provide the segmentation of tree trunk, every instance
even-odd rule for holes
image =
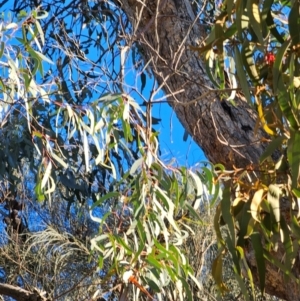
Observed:
[[[152,69],[158,81],[162,85],[165,93],[175,95],[167,99],[184,127],[202,149],[209,160],[214,163],[221,163],[231,169],[233,165],[237,167],[245,167],[251,163],[257,163],[264,149],[262,142],[263,135],[261,131],[255,135],[254,131],[257,120],[257,115],[244,99],[236,99],[236,108],[227,102],[222,106],[218,93],[214,93],[210,80],[206,75],[203,63],[196,52],[190,50],[189,45],[196,46],[206,35],[204,28],[193,23],[196,17],[190,4],[191,0],[168,0],[150,1],[122,0],[124,10],[129,17],[136,30],[135,37],[141,44],[145,53],[146,60],[151,60]],[[189,104],[188,103],[201,97],[200,99]],[[142,16],[138,16],[142,9]],[[140,2],[146,3],[143,7]]]
[[[258,119],[256,111],[242,97],[235,99],[236,106],[221,102],[218,93],[210,92],[212,88],[210,81],[206,74],[203,62],[197,53],[190,50],[189,45],[197,46],[206,35],[204,27],[199,25],[189,0],[118,0],[133,25],[134,33],[133,38],[142,46],[145,58],[150,64],[159,84],[163,87],[165,93],[173,95],[167,99],[184,127],[202,149],[209,160],[213,163],[222,163],[228,169],[235,167],[245,168],[251,164],[258,164],[259,158],[263,152],[265,147],[263,142],[266,136],[261,130],[255,131],[256,124]],[[300,300],[300,292],[299,285],[294,281],[285,282],[282,273],[278,273],[278,269],[268,264],[266,275],[266,292],[287,300]],[[258,270],[250,249],[247,255],[253,274]],[[257,272],[254,278],[258,280]],[[299,273],[295,271],[295,277]]]

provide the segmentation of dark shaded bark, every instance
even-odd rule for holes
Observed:
[[[150,60],[153,71],[159,83],[167,94],[174,94],[167,99],[184,127],[202,149],[209,160],[213,163],[223,163],[227,169],[232,169],[233,165],[244,169],[250,164],[258,164],[259,159],[265,148],[263,141],[267,136],[260,130],[254,133],[257,120],[257,112],[241,97],[235,99],[236,106],[232,107],[229,103],[223,104],[217,93],[208,93],[211,88],[211,83],[205,72],[203,62],[197,53],[190,50],[189,45],[197,45],[206,35],[204,29],[197,21],[189,0],[118,0],[132,23],[135,30],[135,38],[143,48],[146,60]],[[288,283],[284,280],[284,276],[272,264],[267,264],[266,279],[266,292],[290,301],[300,300],[300,289],[296,281],[289,279]],[[254,278],[258,284],[258,277],[256,264],[252,249],[246,253],[249,264],[254,274]],[[278,253],[273,255],[282,260],[284,254],[284,249],[279,247]],[[299,265],[296,261],[294,271],[295,277],[299,275]],[[189,105],[188,102],[200,98]]]

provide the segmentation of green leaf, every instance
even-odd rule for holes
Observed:
[[[240,247],[238,247],[236,248],[240,255],[241,259],[242,262],[247,273],[248,278],[251,286],[252,292],[252,300],[255,300],[255,296],[253,279],[251,271],[249,267],[245,258],[243,249]],[[239,272],[237,271],[236,270],[234,266],[235,275],[235,279],[236,278],[238,282],[244,297],[248,301],[250,301],[249,294],[242,278],[241,277]]]
[[[291,131],[291,136],[288,142],[287,156],[291,170],[292,182],[292,189],[294,188],[298,188],[299,179],[300,167],[300,132],[298,131]]]
[[[178,278],[179,278],[184,288],[185,293],[186,294],[181,297],[182,299],[184,296],[184,300],[185,300],[193,301],[193,299],[192,295],[191,290],[186,280],[185,279],[185,278],[179,276]]]
[[[296,255],[297,257],[298,242],[295,244],[296,248],[296,250],[295,251],[294,245],[291,238],[290,232],[290,228],[286,223],[286,222],[283,218],[281,219],[280,219],[281,239],[285,249],[285,259],[284,264],[285,262],[285,266],[288,270],[292,270],[295,260]]]
[[[226,235],[225,242],[226,242],[226,246],[230,253],[232,258],[233,264],[234,269],[237,274],[240,274],[241,270],[241,267],[240,267],[238,255],[236,251],[240,248],[235,245],[235,241],[231,239],[230,235]]]
[[[38,181],[35,187],[35,195],[38,201],[41,202],[45,200],[45,197],[42,191],[41,185],[41,181]]]
[[[204,182],[208,187],[210,195],[211,193],[212,195],[213,185],[214,178],[212,170],[206,167],[202,167],[201,170],[204,173],[205,177],[205,182]]]
[[[254,83],[258,83],[259,77],[258,71],[257,71],[255,63],[253,57],[253,48],[251,44],[250,44],[248,40],[245,40],[242,47],[241,52],[241,56],[246,70],[251,79]]]
[[[221,252],[215,259],[212,264],[212,275],[216,284],[221,292],[222,293],[223,293],[229,290],[228,289],[223,281],[223,256]]]
[[[279,223],[280,221],[280,202],[281,190],[277,185],[271,184],[269,187],[267,196],[267,200],[272,210],[272,214],[273,214],[275,219],[275,223]]]
[[[223,191],[223,197],[221,201],[222,219],[223,217],[223,219],[227,225],[230,233],[230,237],[232,241],[233,246],[235,247],[236,244],[235,239],[236,238],[235,231],[234,223],[231,210],[231,196],[230,183],[227,182]]]
[[[37,55],[35,51],[29,46],[27,46],[28,53],[32,56],[31,57],[37,61],[36,64],[38,64],[38,71],[39,69],[40,75],[43,77],[44,76],[42,62],[41,58]]]
[[[249,17],[250,23],[249,23],[253,30],[260,44],[260,46],[264,46],[264,41],[262,33],[262,22],[259,9],[259,1],[257,0],[247,0],[247,12]]]
[[[145,281],[149,286],[151,289],[152,290],[156,293],[160,293],[161,289],[155,281],[145,276],[146,277],[143,277]],[[157,283],[159,280],[160,279],[157,279]],[[152,273],[152,277],[154,277],[153,275]]]
[[[2,40],[0,46],[0,59],[1,59],[4,52],[5,44]]]
[[[263,33],[264,39],[269,33],[269,29],[270,29],[266,21],[268,17],[269,12],[271,12],[273,2],[275,1],[273,0],[264,0],[262,6],[261,13],[263,24]]]
[[[232,0],[227,0],[226,5],[228,20],[232,19],[231,18],[231,14],[234,6],[234,1]]]
[[[99,206],[105,201],[111,198],[113,198],[120,197],[120,193],[118,192],[109,192],[99,199],[91,206],[91,210],[98,206]]]
[[[296,277],[293,274],[289,268],[290,267],[287,267],[278,259],[271,253],[265,249],[264,248],[263,253],[265,258],[270,262],[280,269],[284,274],[288,275],[288,277],[295,281],[297,281]]]
[[[298,105],[296,99],[295,89],[293,88],[297,88],[299,87],[295,86],[294,81],[298,79],[297,78],[295,75],[295,54],[296,53],[292,52],[289,58],[290,59],[289,66],[289,75],[287,75],[288,79],[288,86],[289,84],[288,90],[291,101],[293,108],[293,110],[297,111],[298,107]]]
[[[239,287],[241,290],[242,294],[246,301],[254,300],[256,300],[252,298],[250,299],[249,293],[247,287],[245,286],[245,282],[244,280],[239,274],[235,273],[235,277],[238,282],[239,286]]]
[[[32,50],[35,52],[36,56],[40,57],[42,60],[50,64],[54,65],[54,63],[48,58],[43,54],[37,51]]]
[[[265,285],[265,278],[266,270],[265,261],[263,253],[263,248],[261,240],[261,234],[257,232],[254,232],[251,236],[251,240],[253,248],[254,248],[255,256],[256,261],[258,270],[259,277],[260,289],[262,294],[264,293]]]
[[[284,40],[282,36],[277,29],[277,27],[274,21],[272,16],[271,9],[270,9],[267,14],[266,23],[269,29],[272,34],[277,40],[280,44],[283,44],[284,42]],[[266,0],[265,2],[267,2]]]
[[[278,89],[277,93],[277,97],[280,108],[282,112],[283,113],[290,124],[291,129],[296,130],[299,128],[299,122],[296,118],[295,114],[292,110],[292,105],[290,100],[290,96],[283,82],[282,77],[283,76],[279,76],[277,84]]]
[[[219,244],[220,242],[223,246],[224,245],[224,241],[222,235],[222,233],[220,227],[221,209],[221,204],[219,204],[216,209],[216,211],[214,217],[214,227]]]
[[[294,3],[291,9],[288,19],[288,25],[292,43],[295,47],[298,47],[300,43],[300,32],[299,28],[300,24],[300,10],[299,12],[300,6],[299,1],[294,1]]]
[[[292,217],[292,224],[291,224],[293,236],[294,234],[296,238],[297,236],[298,241],[300,238],[300,225],[298,220],[296,216],[294,214]],[[298,191],[298,194],[300,198],[300,191]]]
[[[212,57],[214,56],[213,51],[213,49],[212,49],[208,51],[205,56],[205,67],[206,73],[210,80],[216,88],[220,88],[220,86],[218,82],[216,80],[213,74],[212,73],[213,61]]]
[[[251,96],[250,94],[249,85],[247,79],[246,74],[243,68],[243,62],[242,57],[239,50],[237,46],[236,45],[235,50],[236,68],[238,77],[239,79],[242,90],[249,104],[252,106]]]
[[[269,143],[264,152],[261,156],[260,159],[260,163],[262,163],[276,151],[283,143],[286,139],[287,138],[283,136],[280,136],[273,138],[273,140]]]
[[[249,28],[249,18],[246,13],[245,10],[244,3],[246,3],[246,2],[242,0],[238,0],[235,5],[236,13],[236,17],[237,31],[238,39],[242,41],[243,39],[244,41],[243,30]]]
[[[186,206],[188,210],[191,214],[197,221],[201,221],[201,218],[197,211],[192,207],[194,206],[192,206],[187,202],[186,201],[185,206]]]
[[[111,237],[111,240],[113,240],[117,242],[122,246],[123,246],[125,250],[126,250],[128,255],[131,255],[133,252],[134,254],[134,252],[128,244],[127,246],[127,244],[121,237],[116,235],[109,236]]]
[[[278,87],[278,81],[281,74],[282,64],[284,60],[284,56],[285,56],[291,41],[290,40],[286,40],[280,48],[278,49],[273,67],[273,90],[276,95],[277,89],[281,90],[280,89],[280,87]]]
[[[161,269],[163,268],[162,264],[151,254],[149,254],[146,259],[146,262],[152,266],[160,270]]]
[[[217,181],[213,186],[214,190],[213,188],[213,194],[211,196],[210,204],[212,208],[216,203],[218,199],[219,200],[221,192],[221,186],[220,181]]]

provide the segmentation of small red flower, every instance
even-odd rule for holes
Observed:
[[[275,61],[275,55],[271,52],[267,52],[265,56],[265,60],[266,64],[270,65],[274,65],[273,64]]]

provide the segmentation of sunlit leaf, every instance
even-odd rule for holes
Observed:
[[[253,56],[253,47],[249,42],[248,40],[245,40],[242,47],[241,52],[241,57],[243,61],[243,65],[248,73],[249,77],[255,82],[253,83],[257,83],[259,79],[259,75],[257,70],[256,67]]]
[[[260,205],[263,200],[264,189],[260,189],[255,192],[253,197],[251,201],[251,207],[250,205],[251,214],[253,218],[254,219],[259,222],[260,222]]]
[[[142,158],[137,159],[134,163],[133,163],[131,168],[130,170],[130,174],[133,175],[142,165],[144,161],[144,159]]]
[[[189,174],[193,179],[195,183],[196,189],[196,196],[195,201],[193,206],[195,210],[198,210],[200,206],[201,202],[202,200],[203,202],[203,185],[200,179],[195,173],[190,170],[189,169]]]
[[[281,190],[277,185],[271,184],[268,189],[267,200],[270,205],[271,209],[272,207],[272,212],[274,216],[276,224],[280,222],[280,202]]]
[[[249,17],[250,23],[249,23],[253,30],[260,44],[260,46],[263,46],[264,44],[264,40],[262,34],[262,22],[259,7],[259,1],[257,0],[248,0],[247,3],[247,12]]]
[[[45,197],[42,191],[41,186],[41,182],[37,182],[37,183],[35,187],[35,194],[38,201],[41,202],[45,200]]]
[[[51,174],[52,169],[52,165],[51,161],[49,161],[44,174],[41,184],[41,189],[43,189],[48,181],[49,178]]]

